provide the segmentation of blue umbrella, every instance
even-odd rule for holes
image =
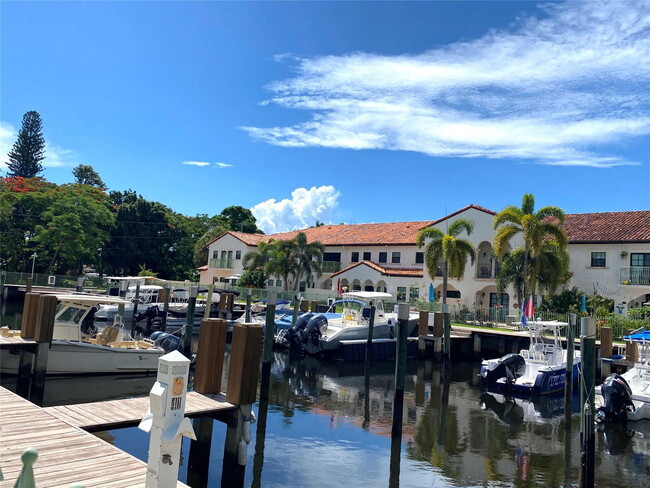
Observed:
[[[432,283],[430,283],[429,288],[429,302],[434,302],[435,300],[434,292],[434,288]]]
[[[586,302],[586,295],[583,294],[581,298],[581,306],[580,310],[581,312],[585,312],[587,311]]]

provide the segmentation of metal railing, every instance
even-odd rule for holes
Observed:
[[[233,258],[212,258],[209,262],[209,268],[218,269],[233,269]]]
[[[323,273],[334,273],[340,271],[341,267],[341,263],[340,262],[332,261],[324,261],[322,264],[321,269]]]
[[[15,272],[4,272],[4,284],[11,285],[26,285],[28,278],[33,277],[32,285],[42,287],[65,288],[76,289],[78,276],[36,274]],[[97,276],[84,276],[83,288],[87,288],[106,289],[106,282]]]
[[[646,285],[650,286],[650,267],[630,266],[620,267],[619,276],[619,282],[623,285]]]

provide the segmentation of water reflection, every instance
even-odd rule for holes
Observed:
[[[579,469],[579,415],[573,414],[568,425],[563,418],[563,397],[514,398],[480,390],[476,383],[477,363],[454,364],[446,372],[440,363],[409,361],[405,381],[401,441],[392,443],[394,388],[394,363],[376,362],[366,385],[363,365],[303,358],[291,359],[286,354],[275,354],[268,382],[267,403],[254,406],[261,422],[253,428],[253,437],[248,453],[245,486],[276,487],[400,486],[400,488],[429,486],[560,487],[577,486]],[[596,487],[647,488],[650,484],[650,420],[619,426],[600,426],[596,438]],[[82,393],[91,396],[123,386],[127,397],[134,391],[148,391],[155,378],[151,376],[122,382],[114,377],[69,379],[56,384],[47,378],[46,395],[49,405],[56,401],[47,392],[58,392],[67,403],[76,402]],[[213,425],[209,465],[197,458],[201,473],[194,473],[183,460],[180,480],[195,486],[220,486],[225,432],[224,423],[215,421]],[[148,437],[135,429],[120,429],[101,434],[116,445],[142,459],[146,456]],[[184,443],[183,457],[192,461],[189,445]]]

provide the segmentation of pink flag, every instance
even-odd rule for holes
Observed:
[[[526,315],[528,319],[534,319],[534,311],[533,296],[531,295],[527,303],[526,304]]]
[[[340,278],[339,277],[337,284],[337,288],[338,296],[341,296],[342,294],[342,290]]]

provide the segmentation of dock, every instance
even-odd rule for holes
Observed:
[[[74,483],[80,483],[85,487],[144,487],[147,464],[93,435],[88,430],[103,430],[137,424],[147,411],[149,397],[97,402],[88,404],[41,408],[0,386],[0,464],[5,480],[0,482],[0,488],[12,487],[21,469],[21,453],[30,446],[38,450],[39,456],[33,467],[38,486],[67,487]],[[191,392],[187,396],[186,416],[217,415],[230,412],[238,407],[226,402],[224,395],[207,395]],[[177,486],[183,487],[187,486],[179,482]]]

